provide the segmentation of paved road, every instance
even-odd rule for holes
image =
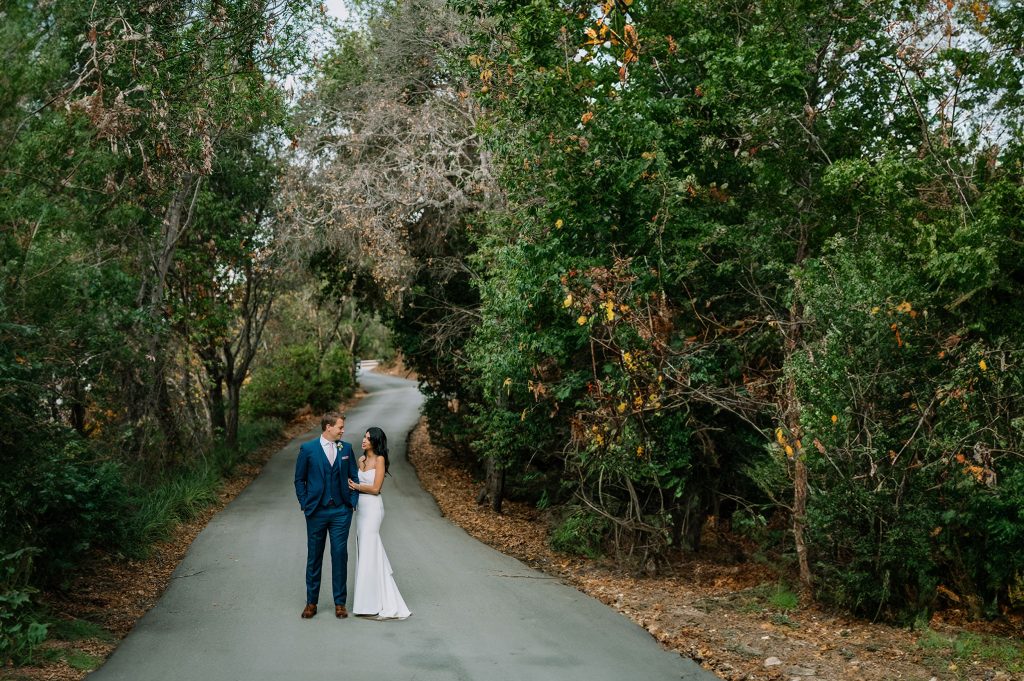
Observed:
[[[311,620],[300,619],[304,598],[305,528],[291,482],[299,443],[316,435],[314,431],[294,440],[272,458],[261,475],[200,533],[158,604],[144,616],[103,667],[89,676],[89,681],[265,681],[300,680],[538,681],[709,680],[718,678],[678,655],[664,651],[641,628],[601,603],[483,545],[443,519],[431,497],[422,490],[406,458],[404,437],[416,423],[422,399],[413,382],[363,371],[360,380],[370,394],[348,413],[345,438],[357,448],[367,427],[379,425],[391,436],[392,474],[384,485],[386,516],[381,532],[401,590],[414,615],[406,621],[379,622],[354,618],[336,620],[331,609],[329,555],[325,559],[320,614]],[[354,559],[354,528],[350,538],[350,561]]]

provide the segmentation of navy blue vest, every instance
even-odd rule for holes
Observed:
[[[347,495],[342,495],[340,468],[341,460],[340,450],[333,465],[328,465],[327,461],[323,459],[322,464],[327,470],[327,477],[325,487],[318,504],[320,506],[326,506],[332,501],[335,506],[348,505],[347,499]]]

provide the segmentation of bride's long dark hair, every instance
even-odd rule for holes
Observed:
[[[378,427],[370,427],[367,432],[373,452],[377,455],[383,457],[385,464],[385,475],[387,475],[389,470],[389,464],[387,438],[385,433]]]

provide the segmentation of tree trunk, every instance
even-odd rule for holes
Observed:
[[[356,326],[357,318],[355,305],[353,304],[353,310],[350,321],[350,325],[348,347],[350,362],[351,384],[353,387],[357,385],[357,366],[355,352],[360,336]]]
[[[487,472],[486,487],[488,495],[490,499],[490,507],[497,513],[501,513],[503,501],[505,481],[505,471],[503,467],[497,464],[493,457],[487,457]]]
[[[241,386],[244,382],[257,351],[262,333],[269,318],[276,292],[273,287],[275,282],[272,278],[257,273],[249,262],[245,267],[246,283],[240,310],[243,322],[237,337],[223,345],[221,355],[223,359],[225,381],[227,385],[228,395],[226,414],[226,443],[233,449],[237,448],[238,442],[239,415]]]
[[[180,434],[177,427],[176,411],[172,404],[167,385],[167,361],[164,306],[168,275],[172,266],[180,239],[192,224],[196,201],[202,178],[191,174],[182,178],[180,187],[172,196],[165,211],[160,235],[137,297],[138,307],[146,307],[149,319],[148,328],[143,327],[142,333],[146,339],[146,365],[130,377],[129,400],[129,418],[137,426],[155,418],[165,440],[157,446],[146,438],[137,438],[135,442],[139,455],[154,463],[165,463],[167,453],[175,451],[180,444]],[[154,452],[161,461],[154,461]]]
[[[226,432],[225,408],[224,393],[224,384],[222,376],[211,377],[207,392],[207,396],[211,419],[211,425],[215,431]]]
[[[240,393],[241,382],[228,381],[228,396],[226,414],[225,441],[228,447],[233,450],[238,448],[239,415]]]
[[[81,435],[87,435],[85,423],[86,415],[83,392],[80,381],[76,377],[72,384],[73,399],[70,406],[72,427]]]
[[[804,533],[806,526],[806,508],[808,492],[808,476],[804,453],[799,443],[802,435],[800,421],[801,411],[797,393],[795,377],[790,376],[786,380],[783,396],[783,422],[785,430],[791,435],[795,467],[794,482],[793,525],[794,539],[798,560],[801,588],[808,592],[812,587],[812,574],[810,570]],[[802,305],[799,301],[800,297],[800,285],[798,280],[793,289],[794,300],[789,311],[789,327],[785,343],[787,358],[792,357],[798,349],[802,335]],[[798,258],[802,260],[802,247],[798,252]]]

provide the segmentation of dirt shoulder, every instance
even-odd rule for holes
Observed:
[[[481,541],[533,567],[557,577],[620,611],[645,629],[665,647],[687,656],[728,681],[827,680],[889,681],[895,679],[931,681],[951,679],[1024,680],[1024,628],[1020,620],[963,627],[954,626],[937,616],[923,632],[831,614],[812,604],[803,604],[780,584],[778,573],[753,561],[731,564],[706,558],[684,557],[666,574],[642,578],[619,569],[607,561],[572,557],[554,552],[547,543],[548,520],[533,506],[506,501],[501,515],[475,503],[480,484],[459,467],[447,451],[431,443],[424,419],[410,437],[409,456],[425,489],[435,497],[443,515]]]

